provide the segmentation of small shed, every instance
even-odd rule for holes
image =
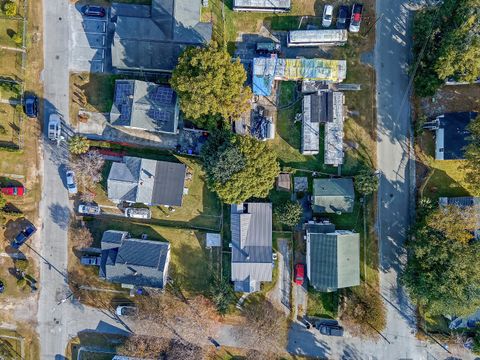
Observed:
[[[276,185],[277,191],[286,191],[290,192],[291,188],[291,177],[289,173],[280,173],[277,178],[276,181]]]
[[[221,245],[221,238],[219,233],[207,233],[206,236],[206,246],[207,248],[216,247],[220,247]]]

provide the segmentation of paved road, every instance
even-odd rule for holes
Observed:
[[[450,355],[438,345],[418,341],[415,336],[415,313],[412,306],[399,283],[399,276],[406,261],[404,247],[404,243],[410,219],[411,188],[414,184],[410,168],[412,164],[409,155],[410,117],[408,63],[410,54],[411,38],[408,32],[412,14],[407,7],[408,0],[377,0],[377,16],[383,16],[377,24],[377,34],[375,50],[375,64],[377,76],[377,104],[378,110],[377,141],[378,167],[382,174],[379,191],[377,228],[379,236],[380,250],[380,272],[381,294],[384,298],[387,312],[387,327],[382,333],[385,338],[374,342],[352,337],[347,333],[345,338],[333,339],[322,336],[316,331],[308,331],[298,323],[294,323],[290,332],[288,348],[290,352],[328,358],[349,359],[444,359]],[[463,353],[461,358],[468,358]]]
[[[73,303],[69,300],[62,302],[70,293],[66,282],[67,256],[67,232],[71,211],[71,205],[62,179],[67,158],[65,146],[58,147],[47,140],[44,142],[43,189],[40,213],[43,223],[39,248],[40,264],[40,292],[38,314],[38,331],[40,338],[40,359],[62,359],[69,339],[82,330],[93,329],[108,332],[122,332],[122,324],[118,323],[116,318],[109,313],[86,307]],[[68,12],[69,2],[64,0],[44,0],[44,53],[45,67],[43,72],[44,90],[44,120],[53,112],[59,113],[68,123],[69,65],[69,35]]]

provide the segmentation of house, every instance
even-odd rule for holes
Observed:
[[[344,230],[335,230],[335,225],[328,222],[316,224],[307,224],[305,228],[306,232],[306,249],[307,275],[310,285],[319,291],[326,292],[335,291],[339,289],[360,285],[360,238],[358,233]]]
[[[272,203],[242,203],[231,205],[231,224],[232,246],[231,273],[231,279],[234,284],[235,291],[249,293],[259,291],[261,282],[268,282],[272,281]]]
[[[338,179],[331,178],[327,179],[313,179],[313,187],[312,206],[314,213],[349,213],[353,212],[353,209],[355,197],[353,182],[351,178],[344,178]]]
[[[124,4],[112,4],[112,17],[115,27],[111,48],[112,58],[112,67],[119,72],[171,72],[177,64],[178,57],[187,46],[197,46],[210,43],[212,33],[212,23],[200,22],[201,8],[201,0],[152,0],[152,6]]]
[[[170,259],[170,244],[166,242],[130,238],[128,232],[122,231],[109,230],[103,233],[101,244],[101,251],[100,276],[111,282],[119,283],[127,287],[147,287],[163,289],[167,281],[168,268]]]
[[[108,198],[115,203],[125,202],[132,203],[142,203],[148,205],[158,205],[181,206],[183,198],[186,170],[186,165],[179,163],[161,161],[125,156],[122,162],[114,162],[110,170],[107,181]]]
[[[315,155],[319,153],[320,143],[320,124],[324,125],[324,164],[337,166],[343,163],[344,152],[343,151],[343,144],[344,104],[344,96],[342,92],[332,91],[318,91],[316,93],[305,95],[302,102],[302,132],[301,153],[305,155]]]
[[[455,160],[464,159],[464,151],[469,142],[470,133],[468,127],[471,121],[477,117],[478,113],[474,112],[459,112],[455,113],[447,113],[439,116],[432,121],[425,123],[424,128],[435,131],[435,160]]]
[[[291,0],[234,0],[233,5],[233,10],[236,11],[264,12],[286,12],[290,10],[291,6]]]
[[[178,124],[179,110],[177,95],[169,85],[161,85],[150,82],[135,80],[116,80],[114,98],[109,120],[112,125],[144,130],[149,131],[175,134],[178,133]]]

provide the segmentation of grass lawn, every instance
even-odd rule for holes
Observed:
[[[0,77],[2,77],[14,80],[18,80],[23,78],[21,66],[22,58],[21,52],[4,49],[0,49],[0,57],[3,61],[0,61]]]
[[[5,350],[9,352],[9,356],[4,359],[14,359],[35,360],[39,358],[39,348],[38,339],[31,326],[21,323],[17,323],[17,330],[12,330],[0,328],[0,348],[3,352]],[[22,342],[24,351],[25,357],[21,358]]]
[[[0,104],[0,144],[4,144],[6,145],[10,144],[14,147],[18,142],[19,120],[15,107],[8,104]]]
[[[169,274],[180,285],[183,290],[193,293],[203,293],[208,287],[210,276],[210,265],[205,247],[205,233],[200,231],[185,230],[159,226],[153,226],[120,220],[103,220],[95,219],[86,223],[91,230],[95,240],[95,244],[99,247],[102,234],[107,230],[117,230],[128,231],[132,237],[140,238],[143,233],[147,234],[149,240],[170,241],[171,249],[171,258]]]
[[[79,333],[78,336],[71,340],[68,344],[66,354],[69,359],[77,359],[78,351],[81,347],[85,347],[97,349],[98,352],[82,352],[82,357],[77,360],[111,360],[113,357],[118,346],[122,344],[127,339],[123,336],[110,334],[105,334],[93,331],[84,331],[86,332]],[[108,352],[114,353],[109,356]],[[100,352],[104,350],[104,354]]]
[[[336,318],[338,314],[338,305],[339,297],[338,292],[334,292],[326,293],[319,292],[309,287],[308,292],[307,317],[308,316],[324,318]]]
[[[12,19],[4,18],[0,18],[0,45],[11,47],[20,47],[13,41],[12,37],[17,33],[21,34],[23,25],[23,20]]]

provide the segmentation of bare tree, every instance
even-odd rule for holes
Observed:
[[[80,200],[84,202],[89,203],[93,202],[95,198],[95,193],[90,192],[92,191],[84,190],[80,195]]]
[[[105,161],[102,155],[97,151],[94,150],[82,155],[72,158],[70,164],[71,169],[76,173],[77,180],[82,187],[86,188],[92,187],[98,183],[102,180],[102,171]]]
[[[77,249],[81,249],[91,247],[93,241],[93,237],[89,229],[83,225],[78,223],[71,226],[70,233],[70,237],[73,247]]]

